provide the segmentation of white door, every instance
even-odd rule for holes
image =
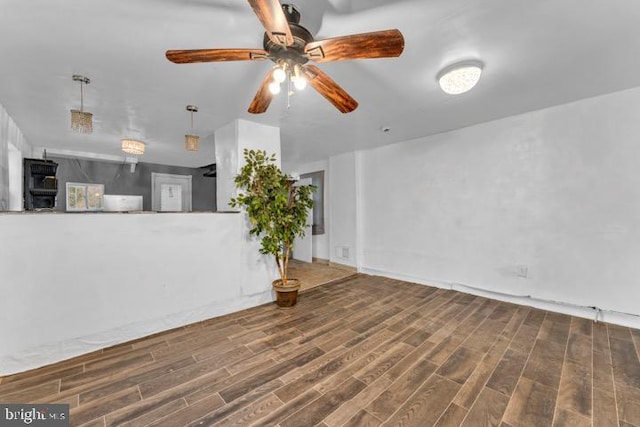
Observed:
[[[152,172],[152,211],[159,211],[170,212],[181,211],[190,212],[192,208],[192,175],[179,175],[159,173]]]
[[[313,259],[313,240],[312,233],[313,213],[313,209],[310,209],[307,217],[307,226],[305,229],[305,236],[301,238],[296,238],[294,242],[294,246],[293,259],[311,263]],[[304,178],[306,179],[301,179],[295,183],[296,186],[307,185],[311,185],[311,178]]]

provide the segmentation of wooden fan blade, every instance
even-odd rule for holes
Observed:
[[[170,50],[166,52],[166,56],[169,61],[179,64],[186,63],[214,62],[221,61],[232,61],[253,60],[266,59],[268,55],[266,51],[258,49],[198,49],[196,50]]]
[[[269,106],[273,96],[271,92],[268,87],[273,80],[273,69],[267,73],[254,98],[249,107],[248,112],[252,114],[260,114],[265,112]]]
[[[342,113],[348,113],[354,110],[358,107],[358,103],[343,89],[333,80],[316,66],[312,65],[308,65],[303,68],[306,77],[309,84],[332,104]]]
[[[248,0],[258,18],[264,27],[270,39],[275,43],[284,46],[289,46],[293,44],[293,37],[287,20],[279,0]]]
[[[305,47],[305,52],[311,60],[318,62],[338,61],[343,60],[375,58],[394,57],[400,56],[404,48],[404,39],[402,33],[396,29],[331,38],[308,43]]]

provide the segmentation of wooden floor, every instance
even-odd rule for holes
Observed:
[[[296,278],[301,280],[301,291],[303,291],[338,280],[356,275],[355,268],[333,264],[316,262],[310,263],[290,259],[288,269],[289,277]]]
[[[183,426],[196,425],[309,427],[314,426],[534,426],[640,426],[640,331],[442,290],[381,278],[362,275],[302,292],[296,309],[281,310],[270,304],[175,330],[29,373],[4,378],[0,386],[0,402],[63,402],[71,405],[71,425]]]

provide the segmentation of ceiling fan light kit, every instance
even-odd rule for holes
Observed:
[[[247,0],[265,29],[263,40],[263,49],[218,49],[170,50],[165,53],[169,61],[179,64],[188,63],[269,59],[276,64],[266,75],[248,109],[249,113],[256,114],[264,113],[270,105],[273,96],[281,91],[280,84],[289,79],[287,94],[291,94],[291,82],[297,91],[302,90],[309,84],[342,113],[348,113],[356,109],[358,104],[349,94],[327,75],[314,65],[306,65],[308,61],[323,62],[358,59],[399,57],[404,49],[404,39],[400,31],[396,29],[331,38],[316,41],[308,30],[300,25],[300,12],[292,4],[282,4],[277,0]]]
[[[446,67],[438,73],[437,79],[442,90],[448,94],[455,95],[464,93],[472,89],[478,82],[481,76],[483,67],[483,63],[476,60],[459,62]]]
[[[273,80],[270,84],[269,82],[269,90],[272,95],[276,95],[280,93],[281,89],[280,84],[277,80]]]
[[[274,81],[281,83],[285,81],[287,76],[287,74],[285,70],[286,62],[285,64],[279,65],[274,66],[273,77]]]
[[[299,63],[294,66],[294,74],[292,77],[294,84],[295,88],[298,90],[303,90],[306,88],[307,84],[307,80],[303,73],[302,67]]]
[[[270,92],[274,95],[278,94],[281,90],[280,85],[288,79],[292,83],[293,83],[296,90],[300,91],[305,89],[307,85],[307,81],[305,75],[303,74],[302,67],[298,62],[293,65],[293,72],[290,64],[284,61],[280,60],[278,64],[274,67],[272,77],[273,75],[273,80],[269,85]],[[291,95],[292,91],[289,92]]]
[[[81,75],[72,75],[72,80],[80,82],[80,110],[71,109],[71,129],[80,133],[92,133],[93,128],[92,123],[92,113],[83,111],[83,84],[90,84],[90,79]]]
[[[194,134],[185,134],[185,150],[190,151],[199,151],[199,136]],[[191,118],[191,129],[193,133],[193,113],[198,111],[198,107],[191,105],[187,105],[186,110],[190,112]]]

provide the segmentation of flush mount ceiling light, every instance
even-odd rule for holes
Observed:
[[[463,61],[449,66],[445,68],[438,73],[437,79],[441,88],[445,93],[455,95],[464,93],[472,89],[478,82],[482,72],[483,64],[479,61]]]
[[[144,154],[145,150],[145,143],[141,141],[130,139],[122,139],[121,143],[122,143],[121,147],[123,152],[136,155],[140,155]]]
[[[71,109],[71,129],[77,132],[82,133],[92,133],[92,113],[87,112],[83,111],[83,84],[90,84],[90,79],[84,76],[80,75],[72,75],[72,80],[80,82],[80,97],[81,103],[80,110]]]
[[[199,136],[192,134],[185,134],[185,149],[188,151],[199,151]],[[190,112],[191,116],[191,128],[193,131],[193,113],[198,111],[198,107],[191,105],[186,105],[186,110]]]

